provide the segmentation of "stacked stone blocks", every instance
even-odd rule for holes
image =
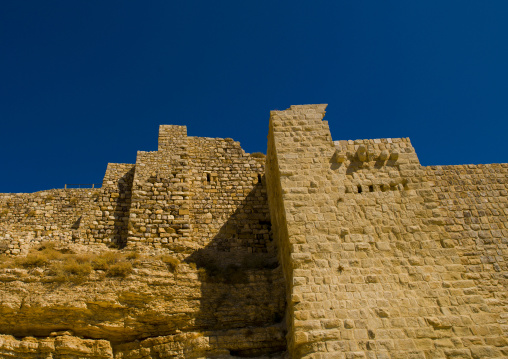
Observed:
[[[276,238],[287,284],[288,349],[293,358],[465,358],[504,357],[508,356],[506,336],[506,246],[506,193],[507,181],[505,165],[469,166],[471,175],[461,179],[462,167],[448,167],[449,175],[439,168],[426,168],[421,166],[408,139],[361,140],[332,142],[326,123],[321,120],[325,106],[310,105],[271,113],[267,162],[267,178],[272,221],[277,224]],[[478,248],[490,250],[490,256]],[[459,188],[449,185],[460,182]]]

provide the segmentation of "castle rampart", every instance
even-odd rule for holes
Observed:
[[[68,287],[58,283],[48,269],[3,269],[0,264],[0,355],[53,353],[71,351],[63,339],[17,339],[3,335],[49,337],[53,331],[73,330],[83,358],[242,358],[499,358],[508,357],[508,164],[422,167],[408,138],[333,141],[324,117],[326,105],[304,105],[270,113],[267,154],[246,154],[235,140],[187,136],[186,126],[161,125],[157,152],[138,151],[135,164],[108,164],[101,189],[58,189],[28,194],[0,194],[0,253],[16,258],[36,249],[41,243],[54,242],[66,251],[90,249],[91,254],[107,251],[107,247],[119,248],[121,253],[146,256],[126,279],[110,278],[97,269],[80,283]],[[180,269],[171,272],[160,258],[164,257]]]
[[[293,358],[389,358],[502,357],[507,355],[506,297],[507,165],[422,167],[408,139],[363,140],[332,142],[326,122],[322,121],[324,106],[293,106],[288,110],[271,112],[267,161],[267,178],[272,219],[277,227],[276,238],[287,285],[288,348]]]
[[[49,239],[87,243],[109,243],[121,246],[149,245],[158,248],[167,248],[176,253],[191,253],[195,250],[209,245],[223,250],[266,253],[273,250],[270,238],[270,221],[264,183],[264,155],[255,157],[245,153],[238,143],[230,139],[188,137],[186,127],[165,125],[160,128],[159,150],[154,152],[138,151],[136,164],[108,164],[102,187],[97,189],[78,189],[54,190],[28,194],[3,194],[0,198],[3,210],[0,219],[5,225],[4,231],[27,240],[41,241]],[[5,253],[18,254],[18,250],[3,249]]]

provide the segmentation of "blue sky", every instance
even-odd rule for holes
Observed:
[[[266,151],[269,110],[286,108],[293,104],[328,103],[327,116],[334,140],[393,137],[410,137],[423,165],[508,162],[507,138],[508,120],[508,1],[265,1],[185,1],[3,0],[0,5],[0,192],[28,192],[61,187],[66,183],[101,183],[108,162],[134,163],[137,150],[156,150],[158,125],[163,124],[187,125],[189,136],[232,137],[248,152]]]

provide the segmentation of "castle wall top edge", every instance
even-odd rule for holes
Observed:
[[[47,189],[31,192],[10,192],[0,193],[0,197],[6,198],[10,196],[27,195],[36,195],[44,197],[56,193],[83,193],[87,191],[91,191],[96,190],[101,188],[97,187],[95,188],[66,188],[68,189],[60,188],[55,188]]]
[[[373,143],[371,144],[392,143],[397,143],[404,142],[409,143],[411,142],[408,136],[404,138],[386,138],[366,139],[344,140],[335,140],[334,143],[336,145],[345,145],[350,144],[348,145],[359,144],[368,144]]]
[[[321,113],[324,115],[326,107],[329,105],[327,104],[304,104],[300,105],[292,105],[288,108],[285,110],[274,110],[270,111],[271,115],[279,113],[282,113],[286,111],[303,111],[314,110],[319,113]]]

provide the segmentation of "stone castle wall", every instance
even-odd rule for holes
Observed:
[[[264,156],[252,156],[245,153],[238,142],[228,139],[188,137],[185,126],[168,126],[160,127],[159,150],[154,152],[138,152],[136,164],[108,164],[102,187],[94,189],[64,189],[25,194],[0,194],[0,222],[5,236],[37,242],[56,239],[69,242],[92,243],[111,243],[123,246],[149,245],[158,248],[165,248],[177,254],[190,253],[204,247],[225,252],[264,253],[273,252],[270,234],[271,225],[264,181]],[[19,253],[17,249],[12,248],[3,252],[13,254]]]
[[[134,166],[130,164],[115,164],[109,163],[103,182],[102,188],[86,189],[57,189],[25,194],[0,194],[0,253],[16,255],[27,251],[34,244],[46,241],[56,241],[68,243],[82,243],[86,244],[101,243],[111,243],[120,244],[124,243],[127,233],[128,217],[130,206],[130,196]]]
[[[264,170],[264,158],[253,157],[243,151],[238,143],[230,139],[220,139],[188,137],[181,126],[161,126],[159,141],[159,152],[139,152],[135,168],[129,224],[128,243],[133,245],[149,243],[153,246],[167,248],[176,253],[190,253],[197,249],[205,247],[224,252],[268,252],[270,243],[270,221],[265,187],[262,181]]]
[[[474,282],[475,288],[482,297],[486,299],[490,311],[499,315],[498,319],[502,324],[503,332],[508,336],[508,275],[508,168],[508,164],[491,164],[489,165],[435,166],[425,168],[427,177],[435,184],[433,189],[439,198],[440,208],[443,212],[445,229],[449,237],[442,239],[442,245],[456,250],[466,271],[466,277]]]
[[[73,325],[81,335],[121,342],[117,328],[121,327],[131,341],[162,335],[166,339],[146,345],[156,352],[180,339],[172,356],[191,357],[193,340],[230,355],[241,357],[275,353],[287,345],[286,358],[461,358],[508,357],[508,164],[423,167],[408,138],[333,141],[324,116],[326,105],[304,105],[270,113],[267,156],[246,154],[235,140],[187,136],[186,126],[160,126],[158,152],[138,152],[135,164],[108,164],[102,188],[53,190],[28,194],[0,194],[0,254],[20,255],[35,245],[46,240],[89,245],[97,244],[170,255],[187,264],[177,276],[149,278],[137,273],[135,287],[143,288],[137,295],[115,294],[115,286],[104,288],[104,315],[130,318],[124,323],[94,317],[99,331]],[[11,328],[0,334],[48,336],[27,312],[22,326],[17,314],[16,293],[1,297],[10,307],[1,306],[0,328]],[[77,323],[89,323],[88,313],[82,305],[56,302],[54,310]],[[130,343],[115,347],[115,352],[140,350],[138,344]],[[26,283],[41,294],[50,289],[32,279]],[[137,298],[159,298],[153,308]],[[40,323],[48,322],[43,311],[35,311]],[[2,339],[11,346],[23,345],[11,338]],[[166,312],[152,315],[161,306]],[[84,286],[83,293],[96,291]]]
[[[326,122],[321,120],[324,114],[324,106],[293,106],[288,110],[271,112],[267,166],[270,208],[277,226],[277,242],[287,284],[288,349],[293,358],[434,358],[457,357],[465,358],[504,357],[508,354],[506,326],[506,232],[507,225],[506,192],[507,186],[506,165],[474,166],[422,167],[408,139],[389,139],[332,142]]]
[[[79,237],[78,230],[82,216],[92,211],[94,207],[94,200],[99,197],[100,190],[84,189],[56,189],[28,194],[0,194],[0,254],[18,255],[27,251],[31,242],[39,242],[45,240],[70,242]]]

